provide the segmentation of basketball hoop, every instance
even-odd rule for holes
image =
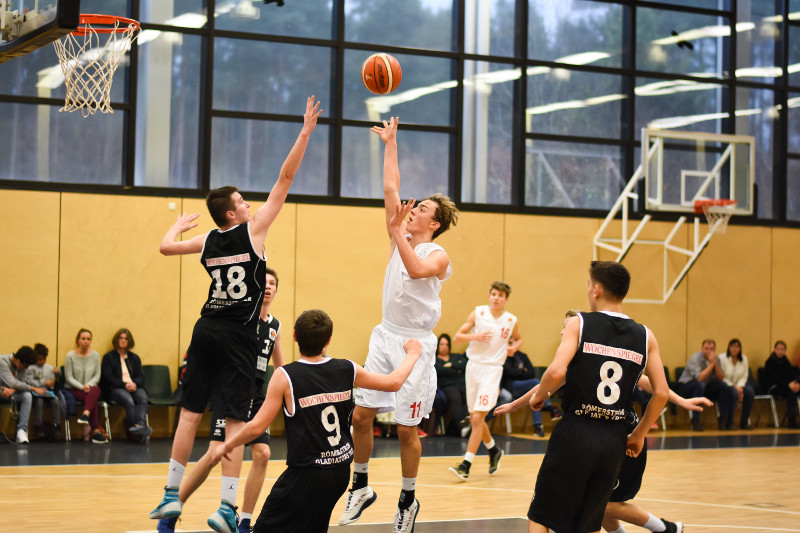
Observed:
[[[705,199],[694,201],[694,210],[696,214],[704,213],[711,232],[725,233],[727,228],[728,223],[738,202],[730,199]]]
[[[65,77],[66,93],[65,105],[59,110],[71,112],[80,109],[83,116],[87,117],[98,111],[105,113],[114,113],[110,103],[110,92],[114,73],[121,59],[130,49],[132,43],[138,36],[141,28],[137,21],[127,18],[109,15],[81,14],[79,28],[54,43],[62,71]],[[101,35],[106,36],[102,43]]]

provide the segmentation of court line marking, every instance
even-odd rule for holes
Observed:
[[[733,505],[708,503],[671,500],[648,498],[640,498],[638,497],[633,500],[666,503],[703,506],[743,510],[761,510],[785,514],[796,515],[800,515],[800,512],[794,511],[775,509],[774,508],[766,509],[758,507],[749,506]],[[800,530],[787,530],[790,531],[800,531]]]

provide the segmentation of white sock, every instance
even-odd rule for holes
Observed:
[[[620,527],[617,529],[613,531],[607,530],[607,533],[626,533],[626,531],[623,525],[620,522]]]
[[[167,481],[167,487],[172,488],[176,488],[180,487],[181,481],[183,476],[185,472],[186,466],[178,462],[173,459],[170,459],[168,476]]]
[[[474,462],[475,456],[475,454],[470,452],[466,452],[464,459],[466,461],[470,463]]]
[[[666,530],[666,526],[661,519],[658,518],[651,514],[649,514],[649,520],[645,523],[643,527],[651,531],[656,532],[662,532]]]
[[[416,478],[407,478],[403,477],[402,480],[402,490],[407,491],[414,491],[415,489],[416,482]]]
[[[239,481],[238,477],[222,476],[221,495],[221,500],[229,503],[234,506],[235,504]]]
[[[495,441],[493,438],[488,442],[484,442],[485,447],[486,445],[487,450],[493,448],[495,445]]]
[[[240,520],[248,519],[248,520],[252,518],[252,513],[244,513],[244,512],[240,514]]]
[[[369,463],[359,463],[355,462],[353,463],[354,467],[354,472],[361,473],[367,473],[368,469]]]

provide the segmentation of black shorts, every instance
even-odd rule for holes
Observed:
[[[346,463],[332,468],[310,467],[300,468],[289,466],[275,483],[266,500],[253,529],[255,533],[327,533],[333,507],[347,489],[350,476],[350,464]]]
[[[214,397],[219,409],[219,415],[237,420],[246,421],[251,399],[255,391],[254,374],[258,344],[255,327],[246,327],[232,322],[201,317],[195,325],[191,342],[188,348],[181,403],[181,407],[193,412],[203,413],[207,405]]]
[[[534,495],[528,514],[528,518],[559,533],[581,533],[600,530],[605,508],[620,471],[625,453],[628,431],[628,426],[624,424],[579,419],[565,416],[563,420],[555,426],[548,444],[548,448],[538,474]]]
[[[645,439],[644,445],[642,450],[638,456],[634,458],[626,455],[623,460],[623,464],[619,474],[617,483],[613,490],[609,501],[614,502],[624,502],[633,499],[641,488],[642,479],[646,468],[647,452],[647,440]]]
[[[219,414],[212,406],[212,412],[210,422],[210,441],[225,442],[225,418]],[[248,418],[248,422],[253,418],[263,404],[265,399],[262,395],[252,399],[252,404]],[[266,431],[245,445],[258,444],[270,445],[270,431],[268,426]]]

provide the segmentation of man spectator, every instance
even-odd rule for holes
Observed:
[[[720,392],[724,385],[723,381],[724,375],[718,358],[716,354],[716,342],[712,339],[707,339],[702,342],[701,349],[690,357],[679,380],[678,394],[686,398],[692,398],[704,396],[712,400],[717,400]],[[691,428],[695,431],[703,431],[703,425],[698,412],[691,412]]]
[[[17,426],[16,441],[20,444],[29,444],[28,431],[29,420],[32,404],[32,391],[42,395],[46,394],[46,389],[39,387],[31,387],[24,380],[26,368],[36,363],[36,357],[32,348],[28,346],[23,346],[14,353],[0,356],[0,395],[6,399],[10,399],[18,405],[19,415]]]
[[[527,355],[517,349],[512,355],[507,356],[503,366],[502,388],[510,392],[513,399],[517,399],[525,394],[540,382],[536,377],[536,371]],[[541,410],[532,410],[532,422],[535,436],[545,437],[542,425],[542,411],[548,411],[553,422],[560,420],[562,415],[561,411],[550,403],[548,398]],[[508,403],[500,401],[497,403]]]

